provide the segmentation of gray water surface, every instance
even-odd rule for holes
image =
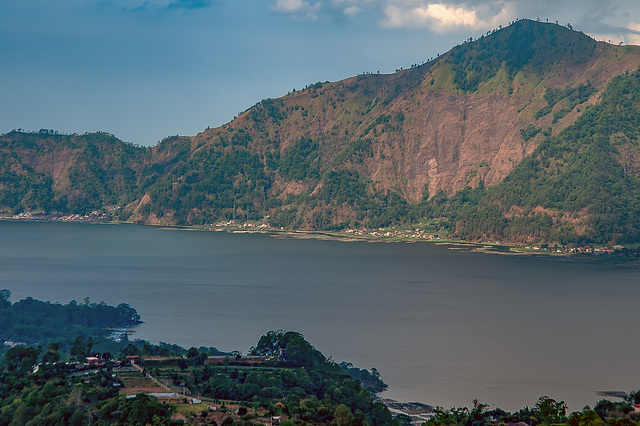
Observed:
[[[377,367],[391,388],[382,396],[449,407],[471,404],[474,398],[510,411],[534,404],[540,395],[565,400],[574,411],[599,400],[596,391],[640,389],[637,365],[640,343],[637,326],[640,321],[640,270],[610,262],[593,262],[555,259],[546,257],[487,254],[434,243],[380,243],[287,239],[258,234],[238,234],[162,229],[144,226],[65,223],[0,221],[0,288],[10,289],[13,302],[28,296],[67,304],[71,299],[118,304],[124,302],[136,308],[144,321],[134,337],[180,344],[186,347],[203,345],[245,352],[269,329],[299,330],[323,354],[366,368]]]

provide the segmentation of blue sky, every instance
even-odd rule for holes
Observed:
[[[390,73],[442,53],[463,40],[522,17],[570,23],[578,30],[615,43],[640,44],[640,2],[636,0],[472,0],[155,0],[0,0],[0,79],[0,133],[19,128],[30,130],[47,128],[69,133],[101,130],[113,133],[124,141],[151,146],[167,135],[194,135],[208,127],[220,126],[263,98],[278,97],[317,81],[335,81],[364,72]]]

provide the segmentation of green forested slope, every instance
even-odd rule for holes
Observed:
[[[464,238],[493,238],[526,241],[542,240],[563,242],[576,241],[605,243],[613,241],[623,243],[638,242],[640,235],[640,182],[638,170],[630,166],[640,149],[638,142],[640,127],[640,71],[617,77],[607,88],[598,104],[588,109],[574,124],[557,135],[547,137],[530,156],[523,160],[501,184],[488,190],[476,206],[467,207],[458,224],[458,231]]]

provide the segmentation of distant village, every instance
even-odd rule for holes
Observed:
[[[454,241],[436,233],[422,228],[377,228],[373,229],[363,228],[354,228],[331,232],[323,232],[318,234],[340,237],[352,237],[366,239],[382,239],[415,241],[415,240],[438,241],[444,243],[468,243],[461,241]],[[535,245],[511,246],[512,251],[518,252],[548,254],[553,255],[599,255],[635,257],[640,257],[639,249],[629,249],[619,245],[611,247],[581,246],[571,247],[543,244]],[[272,232],[287,231],[283,228],[276,228],[271,226],[264,221],[253,222],[228,220],[211,224],[209,229],[221,231],[232,231],[246,232],[257,231]],[[501,242],[483,243],[475,243],[469,242],[470,245],[477,244],[491,244],[491,246],[509,246]]]
[[[338,237],[353,237],[367,239],[420,240],[451,242],[461,242],[459,241],[452,241],[443,236],[431,231],[421,228],[378,228],[374,229],[362,228],[355,228],[338,231],[317,233]],[[582,246],[570,247],[550,246],[546,244],[535,245],[513,246],[512,251],[531,253],[593,255],[611,255],[640,258],[640,248],[630,249],[620,245],[610,247]],[[22,212],[10,218],[17,220],[48,221],[83,222],[110,221],[112,216],[96,210],[86,214],[66,214],[55,212]],[[221,221],[204,226],[205,229],[220,231],[269,232],[290,231],[283,228],[277,228],[267,224],[268,216],[267,216],[259,221],[241,221],[231,220]],[[499,246],[505,244],[495,241],[492,245]]]
[[[411,229],[403,229],[387,230],[384,228],[379,228],[375,230],[370,230],[366,228],[360,229],[348,229],[343,232],[349,235],[395,238],[402,239],[414,239],[437,240],[442,239],[439,236],[425,231],[419,228]]]
[[[54,211],[55,212],[24,212],[13,216],[12,218],[18,220],[31,220],[54,221],[84,222],[92,222],[96,221],[107,220],[108,216],[101,212],[95,211],[83,215],[81,214],[65,214]]]

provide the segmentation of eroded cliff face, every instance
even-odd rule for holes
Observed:
[[[394,184],[399,187],[404,197],[412,201],[418,201],[423,195],[423,191],[427,188],[429,197],[441,190],[452,194],[468,186],[475,187],[481,182],[487,187],[500,182],[524,156],[532,150],[535,144],[524,142],[519,130],[524,124],[517,114],[518,106],[514,100],[499,94],[495,95],[426,94],[417,104],[407,106],[401,134],[380,137],[381,148],[371,167],[376,169],[371,173],[379,188],[392,189]]]
[[[449,85],[439,91],[427,90],[439,76],[438,67],[446,68],[447,64],[437,64],[427,74],[418,92],[395,102],[391,108],[401,110],[405,117],[400,134],[387,134],[380,138],[385,154],[376,158],[377,167],[373,175],[380,188],[391,189],[390,181],[395,181],[405,198],[415,201],[420,198],[422,189],[427,185],[429,197],[440,191],[454,193],[466,187],[477,187],[481,182],[486,188],[497,185],[528,155],[532,153],[546,134],[556,134],[571,125],[591,105],[597,103],[601,92],[615,76],[636,70],[639,64],[640,49],[633,47],[621,49],[600,42],[589,61],[575,63],[565,60],[561,66],[544,74],[536,74],[524,69],[508,80],[506,90],[499,74],[484,85],[489,91],[480,89],[475,93],[462,93]],[[550,90],[565,90],[581,87],[592,87],[592,94],[573,106],[568,100],[562,100],[552,107],[547,115],[537,116],[538,111],[549,105],[544,96]],[[639,165],[632,159],[637,157],[627,145],[623,145],[622,150],[629,155],[621,155],[630,171]],[[530,125],[540,131],[531,138],[525,138],[522,133]],[[553,116],[564,108],[568,110],[557,119]],[[388,170],[400,170],[400,173],[389,173]]]

